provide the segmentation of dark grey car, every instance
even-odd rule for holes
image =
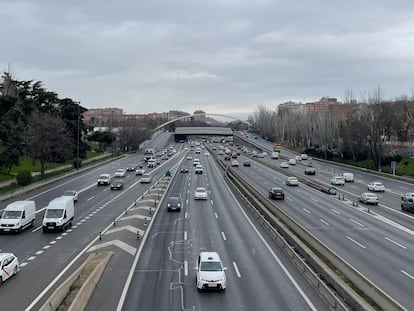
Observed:
[[[414,193],[406,193],[405,195],[401,197],[401,209],[404,211],[409,211],[414,212]]]
[[[167,204],[168,212],[171,211],[179,211],[181,210],[182,202],[181,197],[177,196],[173,196],[168,198]]]

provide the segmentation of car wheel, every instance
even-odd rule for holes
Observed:
[[[14,267],[13,275],[16,275],[17,273],[17,266]]]
[[[0,286],[3,282],[3,278],[4,277],[0,276]]]

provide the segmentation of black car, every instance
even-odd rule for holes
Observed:
[[[304,172],[306,176],[307,175],[315,175],[316,173],[316,172],[315,168],[311,167],[307,167]]]
[[[244,161],[243,164],[244,167],[250,167],[251,165],[250,161]]]
[[[177,196],[172,196],[171,198],[170,196],[167,202],[167,206],[168,212],[173,210],[180,211],[182,206],[181,197]]]
[[[278,187],[273,187],[269,192],[269,198],[272,199],[277,199],[284,200],[284,193],[283,189]]]
[[[189,171],[188,167],[184,166],[182,168],[181,166],[180,172],[183,173],[188,173]]]
[[[119,180],[115,180],[111,182],[111,187],[110,185],[111,190],[117,189],[115,190],[120,190],[124,188],[124,182],[125,181],[117,179]]]

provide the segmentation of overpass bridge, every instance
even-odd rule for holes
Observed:
[[[221,136],[228,137],[233,136],[233,132],[230,128],[220,127],[177,127],[174,132],[175,140],[176,142],[184,140],[187,140],[188,135],[189,136]]]

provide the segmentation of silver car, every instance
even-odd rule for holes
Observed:
[[[365,204],[371,204],[378,205],[379,201],[377,196],[376,194],[367,192],[368,193],[362,193],[360,197],[359,198],[359,202],[361,202]]]
[[[205,188],[199,187],[200,188],[196,188],[194,195],[194,199],[197,200],[207,200],[208,196],[207,192]]]

